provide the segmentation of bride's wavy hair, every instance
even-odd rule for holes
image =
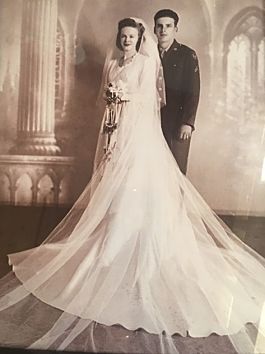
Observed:
[[[124,18],[118,22],[118,31],[116,39],[116,44],[117,48],[121,50],[123,49],[121,45],[121,32],[122,28],[126,27],[130,27],[135,28],[138,30],[138,41],[136,45],[136,50],[139,51],[139,50],[144,32],[145,30],[145,28],[142,23],[140,23],[136,22],[133,18]]]

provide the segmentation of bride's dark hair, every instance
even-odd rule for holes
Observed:
[[[136,46],[136,50],[139,51],[143,34],[145,30],[145,29],[143,25],[144,24],[138,23],[132,18],[124,18],[118,22],[118,31],[116,39],[116,46],[121,50],[122,50],[121,41],[121,32],[122,28],[126,27],[130,27],[135,28],[138,30],[138,34],[139,38],[137,43]]]

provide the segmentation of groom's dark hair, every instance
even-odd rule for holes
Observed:
[[[155,14],[154,19],[155,24],[158,19],[162,17],[169,17],[174,19],[174,23],[176,27],[177,26],[179,19],[179,17],[177,13],[170,9],[161,9]]]

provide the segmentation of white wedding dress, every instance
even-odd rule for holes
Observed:
[[[23,285],[16,284],[1,291],[0,306],[3,322],[0,331],[0,345],[22,345],[18,339],[15,344],[14,335],[7,335],[16,331],[19,320],[25,324],[19,323],[20,330],[26,326],[30,328],[24,345],[34,348],[68,348],[78,336],[90,328],[84,342],[91,342],[86,348],[97,350],[93,333],[95,323],[101,324],[106,331],[127,329],[134,332],[134,346],[139,338],[142,342],[142,352],[159,353],[178,353],[172,339],[174,334],[196,337],[205,337],[213,333],[220,335],[246,334],[245,324],[249,322],[258,325],[265,296],[265,260],[238,239],[215,215],[179,169],[168,147],[161,130],[159,101],[156,89],[155,63],[151,58],[138,53],[129,65],[120,67],[117,60],[112,60],[107,70],[106,80],[124,88],[129,101],[119,104],[116,114],[118,126],[111,138],[110,154],[103,154],[105,134],[100,134],[94,173],[90,182],[72,209],[41,246],[8,256],[16,276]],[[47,319],[34,324],[34,308],[38,316],[42,315]],[[133,352],[124,342],[120,352]],[[105,349],[112,350],[105,335]],[[11,308],[17,309],[12,316],[7,315]],[[156,342],[156,348],[152,347],[152,341]]]

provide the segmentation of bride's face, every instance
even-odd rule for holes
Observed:
[[[132,52],[136,50],[136,45],[138,41],[139,36],[138,35],[138,30],[137,28],[129,27],[124,27],[121,29],[120,40],[121,46],[124,52]]]

